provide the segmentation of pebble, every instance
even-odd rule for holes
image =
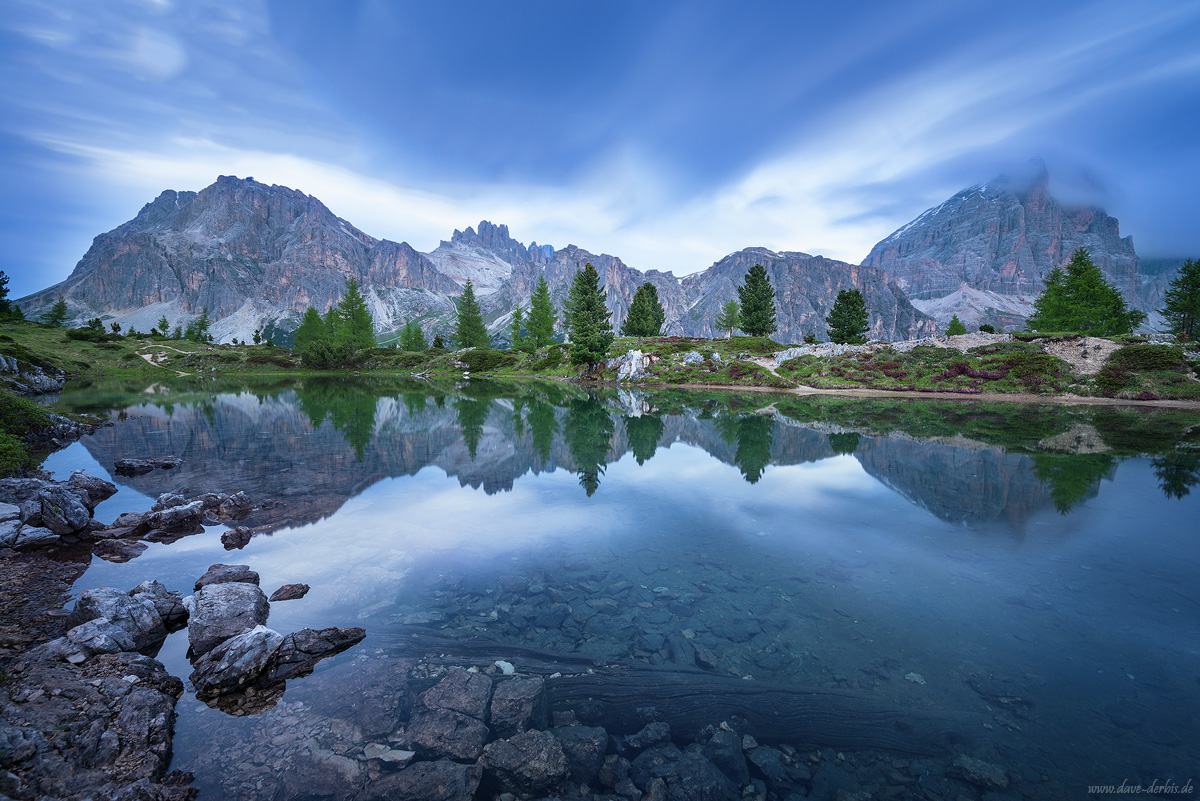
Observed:
[[[914,672],[910,672],[905,675],[905,679],[911,682],[921,685],[926,685],[927,683],[925,679],[919,674]]]

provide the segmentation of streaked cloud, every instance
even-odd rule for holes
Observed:
[[[535,15],[501,14],[485,3],[455,10],[377,3],[233,3],[210,0],[197,3],[18,3],[0,24],[0,76],[11,89],[0,104],[0,179],[32,191],[0,201],[0,226],[17,295],[64,278],[96,233],[117,226],[165,188],[199,190],[221,174],[249,175],[310,193],[367,232],[430,249],[454,230],[487,219],[508,224],[516,237],[613,253],[636,267],[693,272],[740,248],[758,245],[860,261],[876,241],[957,190],[1040,155],[1063,180],[1063,191],[1105,203],[1144,253],[1200,251],[1195,225],[1199,202],[1176,178],[1200,164],[1192,130],[1200,103],[1200,8],[1185,4],[1078,3],[1050,8],[1031,2],[970,8],[933,0],[901,10],[880,2],[856,14],[770,3],[741,14],[731,7],[668,4],[608,10],[544,7]]]

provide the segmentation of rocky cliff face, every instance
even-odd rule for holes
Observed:
[[[1134,305],[1150,311],[1162,294],[1155,281],[1144,280],[1131,236],[1120,237],[1118,221],[1099,208],[1063,205],[1050,194],[1048,172],[1036,162],[1033,177],[1020,182],[1004,177],[963,190],[939,206],[930,209],[877,244],[862,264],[884,270],[904,291],[916,307],[933,315],[943,326],[954,313],[969,325],[987,322],[1015,325],[1032,311],[1031,303],[1044,288],[1043,276],[1055,266],[1067,263],[1076,247],[1085,247],[1106,276]]]
[[[246,337],[266,320],[296,321],[309,305],[324,310],[340,298],[348,278],[354,277],[365,287],[378,323],[392,320],[414,295],[433,308],[448,309],[444,298],[425,297],[428,293],[455,294],[459,286],[408,244],[377,240],[332,214],[318,199],[292,189],[224,175],[200,193],[165,191],[128,223],[97,237],[68,280],[19,301],[34,315],[63,295],[76,321],[106,315],[146,332],[163,314],[174,324],[184,324],[206,307],[217,322],[213,330],[217,338]]]
[[[713,324],[722,304],[737,296],[737,289],[749,269],[756,263],[764,265],[776,292],[778,333],[773,337],[780,342],[800,342],[805,333],[812,332],[821,338],[827,338],[826,319],[840,290],[856,288],[863,292],[870,312],[870,337],[883,340],[901,340],[930,336],[936,331],[933,319],[916,310],[897,285],[890,283],[884,271],[797,252],[776,253],[762,248],[750,248],[727,256],[703,272],[686,277],[681,283],[691,302],[688,312],[677,322],[681,331],[690,335],[716,336]]]
[[[703,272],[681,281],[669,272],[636,270],[612,255],[593,253],[573,245],[561,249],[513,240],[506,226],[485,222],[458,232],[427,256],[407,244],[375,239],[333,214],[318,199],[288,188],[224,175],[200,193],[166,191],[129,222],[97,238],[67,281],[18,301],[30,316],[38,316],[63,295],[77,324],[96,316],[147,332],[164,314],[172,326],[185,324],[207,306],[218,340],[247,339],[259,327],[293,328],[308,305],[323,311],[339,300],[349,277],[359,280],[381,335],[396,330],[409,318],[419,319],[428,334],[451,332],[455,299],[468,279],[475,284],[490,330],[503,343],[512,310],[526,307],[539,278],[546,277],[559,310],[575,273],[588,261],[596,267],[604,284],[615,330],[619,330],[638,286],[648,281],[655,285],[666,312],[665,334],[711,336],[720,305],[734,296],[748,268],[758,261],[767,267],[778,295],[778,340],[796,342],[808,331],[824,334],[824,320],[840,288],[861,287],[873,312],[872,335],[885,340],[927,336],[934,331],[934,322],[914,309],[882,270],[796,253],[749,249],[726,257]]]

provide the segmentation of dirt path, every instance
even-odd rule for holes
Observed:
[[[177,374],[178,378],[192,374],[186,372],[177,370],[173,368],[163,366],[156,361],[156,356],[161,356],[165,354],[145,353],[137,353],[142,358],[149,364],[153,366],[171,370]],[[179,353],[189,353],[169,346],[160,346],[166,347]]]

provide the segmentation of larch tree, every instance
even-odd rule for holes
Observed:
[[[726,332],[727,338],[731,338],[733,331],[740,328],[740,307],[737,300],[731,299],[724,304],[714,322],[714,326],[717,330]]]
[[[1065,268],[1056,266],[1045,277],[1046,288],[1034,302],[1034,313],[1025,322],[1030,331],[1078,332],[1090,336],[1107,337],[1130,333],[1147,318],[1145,313],[1129,307],[1118,289],[1108,282],[1086,248],[1077,248]]]
[[[1200,259],[1187,259],[1181,267],[1178,274],[1172,281],[1164,296],[1165,305],[1160,311],[1167,321],[1169,331],[1187,342],[1193,342],[1200,331]]]

